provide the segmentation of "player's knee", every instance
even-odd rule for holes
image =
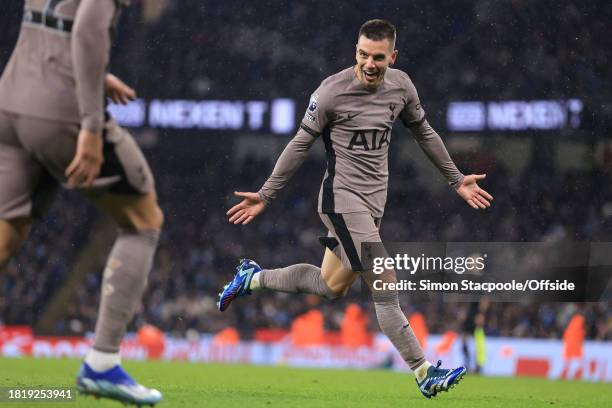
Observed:
[[[153,210],[149,220],[147,220],[149,225],[150,225],[150,229],[162,230],[161,229],[165,221],[165,217],[163,212],[160,207],[156,204]]]
[[[141,211],[137,212],[130,217],[130,223],[129,227],[139,230],[161,230],[164,222],[164,216],[163,212],[157,203],[156,203],[145,211]]]
[[[325,289],[327,299],[332,300],[338,299],[346,295],[350,286],[348,288],[346,285],[338,284],[334,284],[330,285],[326,283],[325,282],[326,291]]]

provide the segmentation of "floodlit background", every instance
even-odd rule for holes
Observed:
[[[123,15],[115,40],[110,71],[134,87],[140,99],[129,106],[109,108],[137,139],[153,167],[166,223],[141,310],[129,329],[135,332],[149,324],[166,333],[162,350],[142,342],[151,357],[184,358],[176,349],[200,338],[200,361],[231,361],[232,355],[211,352],[217,343],[251,347],[245,362],[325,366],[402,366],[381,337],[372,308],[357,286],[346,298],[329,304],[312,296],[261,293],[234,303],[225,314],[215,310],[216,293],[231,276],[239,258],[249,257],[270,268],[301,262],[320,264],[323,252],[317,239],[326,232],[316,212],[316,199],[325,167],[324,147],[318,141],[302,167],[271,207],[249,226],[229,225],[224,212],[236,202],[232,191],[257,191],[273,168],[274,162],[297,128],[311,93],[324,78],[353,64],[357,31],[370,18],[388,18],[397,28],[398,67],[411,75],[431,124],[440,133],[456,163],[464,173],[488,173],[482,185],[496,198],[490,210],[475,212],[452,192],[400,123],[394,128],[390,153],[390,186],[381,235],[388,241],[612,241],[612,82],[610,25],[612,10],[609,1],[347,1],[135,1]],[[428,357],[442,356],[461,365],[466,344],[472,369],[480,352],[484,373],[612,380],[612,317],[609,303],[482,302],[402,304],[407,316],[418,319]],[[0,327],[26,326],[12,333],[61,336],[78,336],[65,354],[80,355],[79,340],[94,328],[102,269],[115,232],[111,223],[73,193],[62,192],[45,220],[36,226],[23,250],[0,276]],[[0,12],[0,70],[5,66],[17,37],[23,4],[12,0]],[[569,337],[588,341],[578,352],[566,354]],[[275,353],[258,357],[261,344],[270,344]],[[328,354],[300,353],[305,344]],[[21,353],[6,340],[4,354]],[[40,353],[54,354],[52,340]],[[137,342],[127,345],[137,358]],[[347,326],[360,331],[347,336]]]

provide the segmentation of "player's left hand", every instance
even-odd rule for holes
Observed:
[[[465,176],[462,183],[456,191],[471,207],[477,210],[480,209],[485,209],[491,206],[490,202],[494,199],[488,192],[478,186],[477,181],[482,180],[486,177],[486,174],[477,175],[475,174]]]
[[[125,105],[130,101],[136,99],[136,94],[134,89],[130,87],[122,81],[117,77],[109,73],[105,76],[105,83],[106,93],[108,97],[110,97],[113,102]]]

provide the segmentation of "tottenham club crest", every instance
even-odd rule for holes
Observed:
[[[395,113],[396,105],[392,103],[388,105],[391,112],[390,119],[392,122],[395,118]]]

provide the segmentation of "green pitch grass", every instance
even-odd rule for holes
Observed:
[[[610,384],[545,380],[539,379],[486,378],[468,374],[457,387],[429,401],[421,396],[411,375],[382,371],[330,370],[191,363],[139,362],[127,362],[123,365],[139,382],[163,391],[164,398],[158,408],[185,407],[286,407],[290,408],[347,407],[437,407],[487,407],[612,407],[612,388]],[[64,359],[0,359],[0,387],[72,387],[80,361]],[[34,406],[43,408],[62,407],[121,408],[121,403],[78,396],[75,402],[54,403],[48,402],[37,403],[25,402],[10,403],[0,402],[1,407],[17,408]]]

